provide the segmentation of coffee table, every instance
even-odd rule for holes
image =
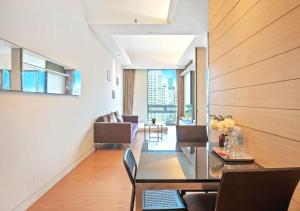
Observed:
[[[164,123],[157,122],[159,123],[145,123],[144,126],[144,140],[147,141],[151,141],[151,139],[156,139],[158,143],[161,139],[162,141],[162,135]],[[155,134],[156,132],[156,135],[152,135],[150,134]],[[153,129],[155,130],[150,130]]]

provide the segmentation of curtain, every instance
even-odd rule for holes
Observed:
[[[180,74],[185,70],[179,69],[177,70],[176,70],[177,88],[177,125],[179,122],[179,118],[184,116],[184,77]]]
[[[132,115],[133,105],[134,86],[135,72],[135,70],[133,69],[124,69],[123,72],[123,78],[124,82],[123,93],[124,98],[123,105],[123,111],[125,115]]]

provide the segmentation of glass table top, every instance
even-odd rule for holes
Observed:
[[[144,126],[164,126],[164,123],[162,122],[158,122],[154,123],[150,122],[146,122],[145,124],[144,122]]]
[[[222,174],[224,170],[239,169],[252,169],[263,168],[254,162],[225,162],[214,153],[211,150],[214,145],[208,143],[201,146],[179,146],[175,145],[170,148],[157,148],[152,146],[152,143],[144,142],[142,148],[136,176],[136,182],[154,182],[152,183],[166,182],[216,182],[220,181]]]

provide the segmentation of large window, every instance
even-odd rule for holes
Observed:
[[[26,70],[22,71],[22,91],[31,92],[39,92],[43,93],[46,92],[46,73],[42,71],[34,70]]]
[[[184,104],[185,108],[184,113],[185,118],[188,118],[189,120],[193,120],[194,115],[193,114],[193,94],[194,94],[193,89],[194,84],[193,83],[193,72],[190,72],[184,75]]]
[[[177,91],[176,74],[176,70],[148,70],[148,118],[149,122],[152,118],[156,118],[158,122],[163,122],[168,125],[175,125],[177,117]]]
[[[11,86],[11,71],[9,70],[2,70],[2,89],[5,90],[10,90]]]

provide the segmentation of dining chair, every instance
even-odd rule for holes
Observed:
[[[177,143],[189,142],[190,143],[204,143],[208,142],[207,131],[206,126],[204,125],[177,125],[176,127],[176,131]]]
[[[178,191],[174,190],[147,190],[143,192],[143,210],[146,211],[186,211],[186,208],[180,195]],[[137,169],[137,165],[134,157],[132,151],[128,148],[127,148],[124,153],[123,161],[127,172],[129,177],[132,184],[132,190],[130,206],[130,211],[133,211],[134,207],[135,191],[135,181]]]
[[[223,173],[218,193],[197,194],[184,195],[184,201],[189,211],[255,211],[285,211],[287,210],[294,191],[300,179],[300,168],[284,168],[280,169],[264,169],[254,170],[238,171],[228,170]]]

